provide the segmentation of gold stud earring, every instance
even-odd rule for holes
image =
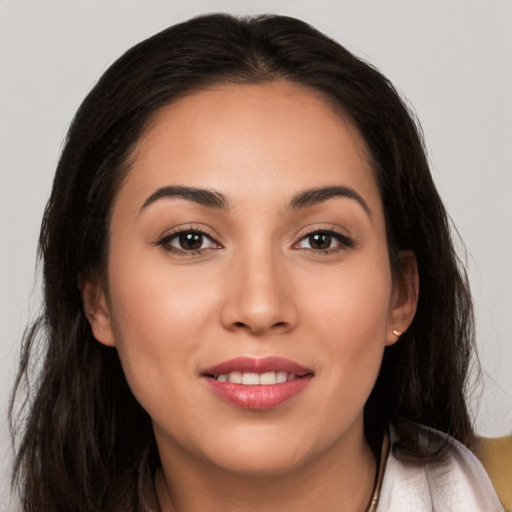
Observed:
[[[395,329],[392,331],[394,335],[398,338],[402,335],[402,332],[396,329]]]

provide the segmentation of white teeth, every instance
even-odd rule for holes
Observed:
[[[261,374],[259,377],[259,383],[263,385],[272,385],[277,383],[276,372],[268,372]]]
[[[292,373],[289,374],[284,371],[280,371],[276,372],[274,371],[258,374],[249,372],[245,373],[235,371],[228,374],[220,374],[215,378],[219,381],[247,385],[272,385],[282,383],[296,379],[296,375]]]
[[[247,385],[256,385],[260,384],[260,379],[258,374],[254,373],[243,373],[242,376],[242,384]]]
[[[241,384],[242,382],[242,373],[240,372],[232,372],[228,374],[228,381],[232,383]]]
[[[280,372],[277,372],[276,379],[277,383],[283,383],[287,381],[288,380],[288,376],[286,372],[282,371],[278,371]]]

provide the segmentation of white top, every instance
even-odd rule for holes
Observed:
[[[396,458],[391,449],[387,462],[376,512],[503,512],[503,508],[488,476],[483,467],[473,453],[456,440],[452,439],[449,456],[442,462],[403,461]],[[396,437],[391,427],[390,435],[392,446]],[[442,432],[434,431],[439,437],[447,437]]]

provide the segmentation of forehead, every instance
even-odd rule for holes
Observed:
[[[224,84],[204,90],[196,91],[159,110],[148,125],[133,154],[131,169],[127,181],[139,190],[174,184],[209,187],[228,193],[240,193],[242,189],[265,198],[265,189],[273,185],[292,194],[308,188],[340,184],[372,190],[373,195],[378,194],[365,143],[351,122],[315,91],[287,82],[280,81],[261,84]],[[368,202],[376,201],[374,196]]]
[[[151,117],[142,133],[135,154],[140,155],[147,143],[158,137],[158,133],[170,128],[171,122],[180,133],[185,128],[201,129],[198,123],[204,126],[203,135],[214,123],[219,127],[227,128],[229,124],[244,129],[241,135],[250,131],[253,136],[259,128],[267,129],[270,137],[272,127],[282,129],[281,123],[288,123],[286,133],[293,133],[297,122],[311,124],[320,122],[324,126],[328,124],[336,133],[340,128],[350,134],[352,141],[360,151],[360,156],[370,161],[367,147],[359,132],[341,106],[335,104],[335,100],[328,98],[321,92],[284,79],[256,84],[239,84],[221,83],[204,89],[194,90],[161,108]]]

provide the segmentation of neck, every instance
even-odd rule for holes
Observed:
[[[363,512],[367,509],[373,493],[376,471],[376,461],[362,434],[358,436],[349,431],[346,438],[331,446],[313,460],[305,461],[301,466],[276,474],[237,474],[188,456],[168,457],[161,450],[162,468],[157,472],[155,484],[161,512],[190,512],[200,510],[204,512],[222,511],[227,512],[309,512],[313,510],[355,512]]]

